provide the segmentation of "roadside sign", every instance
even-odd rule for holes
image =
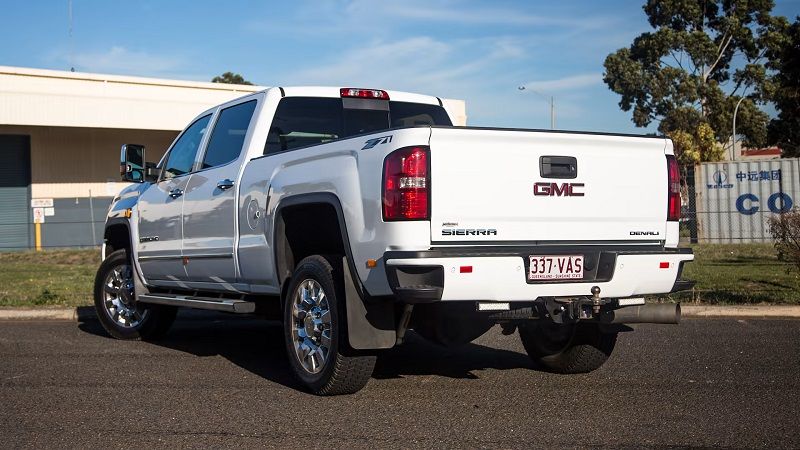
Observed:
[[[45,223],[45,208],[39,207],[34,207],[33,209],[33,213],[34,223],[39,223],[37,224]]]
[[[34,208],[52,208],[54,205],[54,200],[51,198],[42,198],[38,199],[31,199],[31,207]]]
[[[54,216],[55,214],[55,212],[54,207],[45,207],[44,210],[44,216]]]

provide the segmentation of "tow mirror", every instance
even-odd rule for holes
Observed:
[[[121,149],[120,162],[120,172],[122,181],[133,182],[139,182],[150,181],[153,179],[156,172],[154,163],[145,163],[145,146],[134,144],[124,144]]]

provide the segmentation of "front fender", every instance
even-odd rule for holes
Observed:
[[[133,210],[136,206],[141,195],[152,183],[133,183],[121,191],[113,200],[109,208],[107,215],[107,221],[114,218],[123,218],[130,217],[124,212],[129,209]]]

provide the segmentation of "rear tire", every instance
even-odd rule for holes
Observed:
[[[603,332],[595,323],[581,323],[569,325],[564,325],[541,321],[535,321],[519,327],[519,332],[524,348],[532,360],[538,365],[552,372],[566,374],[586,373],[596,370],[604,364],[614,350],[618,332]]]
[[[104,329],[114,338],[124,340],[152,340],[165,336],[175,319],[177,308],[163,305],[147,305],[135,302],[133,275],[133,268],[126,249],[121,249],[113,252],[102,262],[96,275],[94,290],[94,299],[96,314]]]
[[[284,301],[284,336],[291,369],[296,378],[313,393],[319,395],[338,395],[355,393],[367,384],[372,374],[376,360],[376,356],[357,353],[349,345],[344,305],[345,299],[341,258],[314,255],[303,259],[296,267]]]

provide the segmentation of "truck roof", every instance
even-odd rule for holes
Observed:
[[[382,90],[388,93],[390,100],[408,102],[427,104],[442,105],[441,101],[438,97],[400,91],[368,87],[364,87],[349,85],[347,86],[332,87],[324,86],[300,86],[276,87],[282,91],[282,96],[293,97],[302,97],[306,96],[313,97],[325,97],[340,98],[340,88],[348,88],[369,89]]]

